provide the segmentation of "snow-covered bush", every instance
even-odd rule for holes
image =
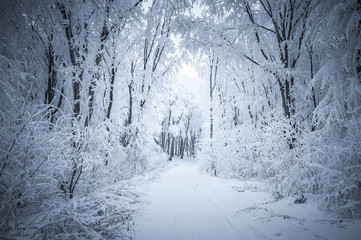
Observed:
[[[143,173],[144,171],[152,169],[161,166],[166,163],[167,159],[166,154],[162,150],[160,146],[155,143],[155,138],[144,129],[144,125],[138,124],[132,124],[129,128],[128,137],[129,135],[129,142],[125,149],[126,153],[125,164],[127,166],[129,174],[131,175]]]
[[[25,236],[37,238],[91,238],[95,236],[109,238],[108,232],[124,238],[131,229],[130,222],[136,210],[129,208],[138,197],[125,189],[125,185],[114,190],[114,198],[111,202],[104,191],[101,195],[99,190],[105,186],[109,186],[116,181],[127,177],[124,171],[119,171],[124,167],[125,151],[119,141],[109,139],[109,133],[104,123],[94,127],[84,129],[79,122],[74,122],[71,115],[60,111],[57,118],[51,123],[48,117],[49,106],[41,104],[35,104],[32,100],[34,93],[31,83],[35,77],[23,71],[23,63],[1,56],[0,97],[0,161],[0,232],[15,236]],[[104,208],[103,212],[97,212],[100,208],[99,203]]]

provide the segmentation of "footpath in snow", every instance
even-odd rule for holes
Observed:
[[[317,200],[309,198],[306,204],[293,204],[294,198],[285,198],[275,202],[270,193],[262,192],[259,187],[259,183],[254,182],[225,179],[210,176],[199,171],[199,163],[194,159],[175,159],[167,169],[157,178],[146,186],[139,187],[139,191],[145,193],[147,202],[142,210],[141,215],[135,219],[136,240],[191,240],[195,239],[208,240],[226,240],[243,239],[247,240],[258,239],[333,239],[337,240],[342,239],[361,239],[361,221],[341,219],[332,214],[327,214],[317,209]]]

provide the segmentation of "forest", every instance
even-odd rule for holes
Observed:
[[[332,212],[347,219],[361,219],[361,0],[221,0],[0,0],[0,137],[0,239],[132,239],[133,221],[142,198],[133,190],[130,184],[151,171],[158,171],[177,158],[199,159],[201,171],[217,178],[243,179],[260,181],[272,192],[280,196],[311,195],[323,197],[319,207],[325,212]]]

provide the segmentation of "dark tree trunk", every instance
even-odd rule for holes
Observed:
[[[107,114],[106,115],[107,119],[110,119],[110,116],[113,104],[113,96],[115,79],[115,75],[116,71],[114,65],[114,61],[111,68],[110,86],[109,97],[109,101],[107,110]]]
[[[72,80],[73,92],[73,118],[72,125],[75,121],[79,121],[80,109],[80,82],[82,81],[84,69],[81,66],[79,48],[74,45],[74,38],[72,28],[71,13],[66,10],[64,5],[57,2],[55,2],[63,18],[66,22],[64,28],[69,50],[69,55],[72,66],[74,69],[72,74],[73,78]],[[72,198],[74,193],[75,188],[82,174],[82,166],[83,159],[80,153],[82,146],[80,139],[75,138],[72,143],[74,153],[73,156],[73,167],[71,175],[70,183],[67,187],[69,192],[69,197]],[[75,128],[74,130],[74,124],[72,132],[74,136],[77,134]],[[84,57],[82,59],[84,62]],[[77,71],[79,73],[77,76]],[[86,48],[88,47],[84,46]]]
[[[57,2],[57,5],[64,20],[66,20],[65,29],[65,33],[68,45],[69,55],[71,63],[74,68],[78,68],[81,66],[80,65],[77,60],[79,57],[79,51],[78,47],[75,47],[73,43],[74,42],[74,38],[72,30],[72,27],[71,14],[66,10],[64,5]],[[80,112],[80,82],[82,79],[83,74],[83,70],[81,68],[78,77],[76,71],[73,71],[72,76],[73,74],[73,79],[72,83],[73,89],[73,117],[76,118],[79,116]]]
[[[133,94],[134,77],[134,73],[136,66],[136,65],[132,60],[131,64],[131,68],[130,70],[131,76],[131,80],[129,84],[128,83],[129,100],[129,109],[127,125],[130,125],[132,123],[133,107]]]
[[[59,99],[56,107],[54,107],[55,93],[57,92],[55,91],[57,84],[57,72],[55,64],[56,58],[54,54],[53,44],[52,43],[53,39],[53,35],[52,32],[50,36],[48,39],[49,45],[45,55],[47,60],[48,70],[47,88],[45,91],[45,95],[44,104],[48,105],[50,107],[48,107],[50,123],[54,123],[55,116],[62,104],[64,91],[64,86],[62,86],[60,96],[59,94]],[[52,129],[52,125],[51,125],[50,126],[50,130]]]
[[[174,149],[175,151],[174,147],[175,149],[175,143],[174,145],[175,140],[174,136],[171,136],[171,141],[170,154],[170,158],[173,158],[174,154]]]
[[[183,140],[183,139],[182,137],[181,146],[181,159],[183,159],[185,150],[185,147],[188,140],[187,137]]]
[[[95,96],[95,90],[96,84],[100,79],[100,73],[98,72],[101,64],[101,61],[103,57],[104,43],[107,38],[108,38],[109,32],[108,28],[107,27],[106,20],[104,20],[102,31],[100,37],[101,44],[96,56],[95,63],[95,67],[97,68],[97,72],[94,74],[93,79],[92,79],[88,89],[89,100],[88,105],[88,115],[85,122],[85,126],[88,127],[92,117],[94,104]],[[109,15],[109,7],[106,8],[107,14],[108,17]]]

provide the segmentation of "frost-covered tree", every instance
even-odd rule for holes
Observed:
[[[224,1],[215,3],[211,1],[201,1],[205,11],[205,17],[196,23],[188,38],[199,48],[206,49],[210,46],[224,50],[219,52],[221,58],[227,59],[218,74],[229,81],[220,81],[218,89],[220,111],[214,116],[235,123],[234,127],[224,128],[224,121],[216,122],[214,132],[226,133],[217,136],[217,144],[204,153],[208,157],[215,159],[223,174],[227,174],[263,178],[285,193],[308,192],[329,194],[325,206],[335,209],[344,209],[345,214],[359,216],[359,203],[356,199],[359,186],[357,174],[360,142],[358,138],[359,120],[359,97],[360,93],[359,68],[360,29],[359,14],[360,4],[356,1],[345,2],[333,1],[261,1]],[[229,161],[217,161],[219,152],[229,155]],[[209,36],[213,36],[211,40],[205,41]],[[226,106],[235,111],[228,111]],[[342,191],[346,186],[351,186]]]
[[[73,222],[79,212],[74,208],[67,206],[67,198],[73,201],[99,190],[105,184],[129,177],[125,153],[120,141],[123,122],[116,118],[122,103],[122,96],[115,93],[115,89],[126,83],[118,74],[126,63],[123,58],[128,52],[132,42],[127,42],[133,23],[140,22],[139,16],[142,11],[142,1],[126,1],[116,2],[107,1],[55,1],[3,2],[1,13],[1,29],[3,33],[1,48],[1,135],[0,210],[1,220],[1,231],[11,235],[20,233],[14,226],[29,226],[30,221],[35,226],[27,234],[39,237],[48,237],[64,234],[62,238],[66,238],[72,231],[92,235],[95,227],[81,220],[75,229],[66,224]],[[122,205],[105,214],[123,214]],[[33,212],[32,219],[28,219],[24,214],[30,208]],[[124,212],[124,222],[130,221],[128,213]],[[66,230],[58,228],[58,222],[65,224]]]

